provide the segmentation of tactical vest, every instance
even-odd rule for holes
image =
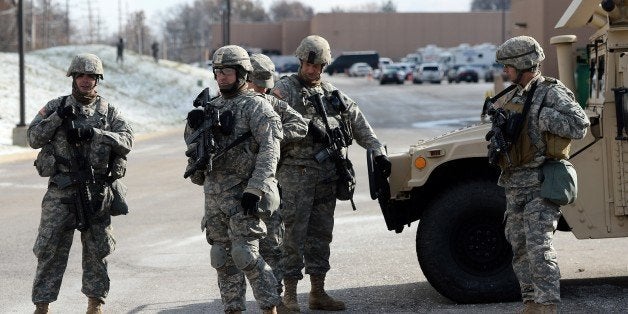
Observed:
[[[511,162],[510,168],[513,168],[527,164],[536,160],[541,156],[557,159],[568,159],[571,140],[546,132],[540,135],[538,125],[538,118],[541,110],[544,106],[545,96],[549,90],[557,83],[556,79],[549,77],[544,77],[543,81],[539,83],[532,99],[532,103],[528,113],[522,123],[521,130],[519,137],[514,140],[508,152]],[[504,109],[509,113],[509,117],[516,113],[522,113],[526,95],[521,96],[513,95],[508,102],[504,105]],[[500,165],[502,169],[508,167],[502,156],[500,159]],[[535,121],[530,121],[531,116]],[[534,122],[534,128],[531,127]]]

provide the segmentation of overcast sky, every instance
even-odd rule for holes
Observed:
[[[96,11],[101,12],[107,26],[109,32],[115,32],[118,26],[120,6],[123,14],[143,10],[146,12],[148,25],[159,23],[159,16],[168,12],[168,10],[180,4],[187,3],[193,3],[193,0],[91,0]],[[462,12],[470,10],[471,0],[392,0],[396,6],[398,12]],[[382,4],[385,0],[318,0],[314,1],[301,1],[314,8],[315,13],[324,12],[329,12],[332,7],[339,7],[348,9],[358,7],[368,3],[373,3]],[[71,12],[74,7],[80,16],[87,16],[84,0],[69,0],[77,4],[70,8]],[[259,0],[267,10],[275,0]],[[56,0],[62,2],[62,0]]]

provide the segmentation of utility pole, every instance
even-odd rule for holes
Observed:
[[[223,41],[223,45],[229,45],[230,41],[230,22],[231,4],[231,0],[225,0],[225,4],[223,8],[222,15],[222,19]]]
[[[25,122],[25,95],[24,72],[24,38],[23,15],[23,4],[24,0],[19,0],[17,13],[18,33],[18,42],[19,64],[19,78],[20,100],[20,121],[13,130],[13,145],[26,146],[26,130],[27,130]]]
[[[502,15],[501,19],[502,25],[502,43],[505,42],[505,10],[506,12],[505,3],[506,2],[505,0],[501,0],[502,10]]]

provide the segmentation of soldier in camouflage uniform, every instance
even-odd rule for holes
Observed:
[[[321,80],[321,74],[324,68],[331,60],[330,48],[328,42],[320,36],[312,35],[303,39],[294,54],[300,59],[299,73],[279,80],[271,92],[276,96],[287,102],[308,121],[308,134],[303,140],[282,146],[282,159],[277,175],[283,190],[282,200],[283,204],[282,213],[286,230],[284,237],[284,279],[285,289],[283,301],[286,307],[294,311],[300,311],[296,291],[298,280],[303,279],[302,268],[310,275],[311,287],[308,303],[310,309],[325,310],[342,310],[346,308],[344,303],[329,296],[324,289],[325,277],[330,268],[329,261],[337,193],[336,184],[339,177],[334,163],[330,157],[320,162],[314,156],[328,146],[328,135],[321,117],[307,97],[316,94],[322,94],[323,105],[326,109],[331,128],[342,127],[344,133],[363,147],[375,150],[375,161],[384,172],[390,173],[390,163],[386,157],[384,148],[377,138],[366,119],[355,102],[328,83]]]
[[[263,54],[255,53],[250,56],[253,70],[249,79],[249,88],[265,97],[271,104],[280,117],[282,124],[284,137],[281,143],[282,146],[288,143],[297,141],[303,138],[307,135],[308,125],[299,113],[293,109],[285,102],[267,93],[274,85],[275,65],[269,57]],[[260,240],[260,253],[272,269],[278,284],[278,293],[281,294],[282,290],[283,268],[281,264],[281,245],[283,240],[284,228],[283,222],[279,210],[279,202],[273,203],[268,202],[263,206],[278,206],[271,210],[263,210],[260,216],[267,228],[267,236]]]
[[[513,268],[519,280],[523,301],[525,305],[524,313],[556,313],[560,297],[559,279],[560,275],[556,252],[551,242],[561,213],[559,206],[539,196],[542,179],[542,166],[547,159],[568,159],[570,140],[584,138],[589,121],[584,111],[575,100],[572,92],[556,79],[542,76],[540,70],[540,64],[544,57],[543,49],[533,37],[519,36],[508,40],[499,47],[496,53],[496,60],[505,66],[504,72],[516,87],[506,95],[503,107],[509,120],[518,119],[522,121],[518,138],[511,138],[512,144],[507,152],[509,160],[501,156],[500,160],[501,174],[498,184],[506,189],[507,208],[505,215],[505,235],[512,246],[513,254]],[[526,117],[521,117],[525,102],[531,103]]]
[[[260,308],[266,313],[276,313],[276,306],[282,302],[277,292],[277,283],[272,271],[259,252],[259,240],[266,236],[266,227],[260,216],[273,213],[260,213],[261,210],[274,210],[278,205],[278,194],[275,173],[280,154],[280,142],[283,137],[280,118],[270,104],[262,95],[248,90],[246,79],[253,69],[247,51],[238,46],[230,45],[219,48],[213,55],[213,69],[221,95],[206,103],[204,111],[194,110],[188,115],[185,137],[204,125],[212,115],[204,114],[210,112],[220,112],[220,125],[214,124],[208,129],[218,147],[225,148],[240,138],[244,140],[227,151],[221,156],[197,171],[192,176],[192,182],[204,184],[205,200],[205,212],[201,225],[211,246],[210,254],[212,267],[217,270],[219,288],[226,313],[240,313],[246,309],[245,302],[246,283],[242,272],[248,279]],[[264,202],[273,202],[268,198],[274,198],[275,205],[260,207]]]
[[[66,161],[75,162],[74,154],[79,154],[86,160],[95,180],[88,185],[93,213],[86,213],[87,230],[81,231],[83,277],[81,290],[88,298],[88,313],[101,313],[101,305],[107,296],[110,284],[105,257],[114,252],[115,242],[112,233],[110,208],[113,200],[111,181],[124,175],[124,168],[112,168],[112,160],[119,160],[130,152],[133,140],[132,129],[116,108],[99,95],[96,90],[99,80],[103,79],[103,69],[101,60],[93,54],[79,54],[73,59],[66,76],[72,77],[72,94],[49,101],[37,114],[28,128],[28,142],[33,149],[42,148],[36,162],[37,169],[42,176],[50,176],[48,188],[42,203],[42,213],[36,241],[33,250],[38,260],[38,264],[32,292],[32,300],[36,306],[36,313],[47,313],[49,303],[57,299],[73,238],[77,211],[77,184],[71,183],[76,173],[72,172]]]

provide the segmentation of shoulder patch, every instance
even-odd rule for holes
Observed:
[[[550,77],[544,77],[544,82],[546,82],[546,84],[556,84],[558,80],[556,78]]]
[[[278,89],[273,89],[273,94],[278,98],[282,100],[284,99],[284,95],[282,91]]]

